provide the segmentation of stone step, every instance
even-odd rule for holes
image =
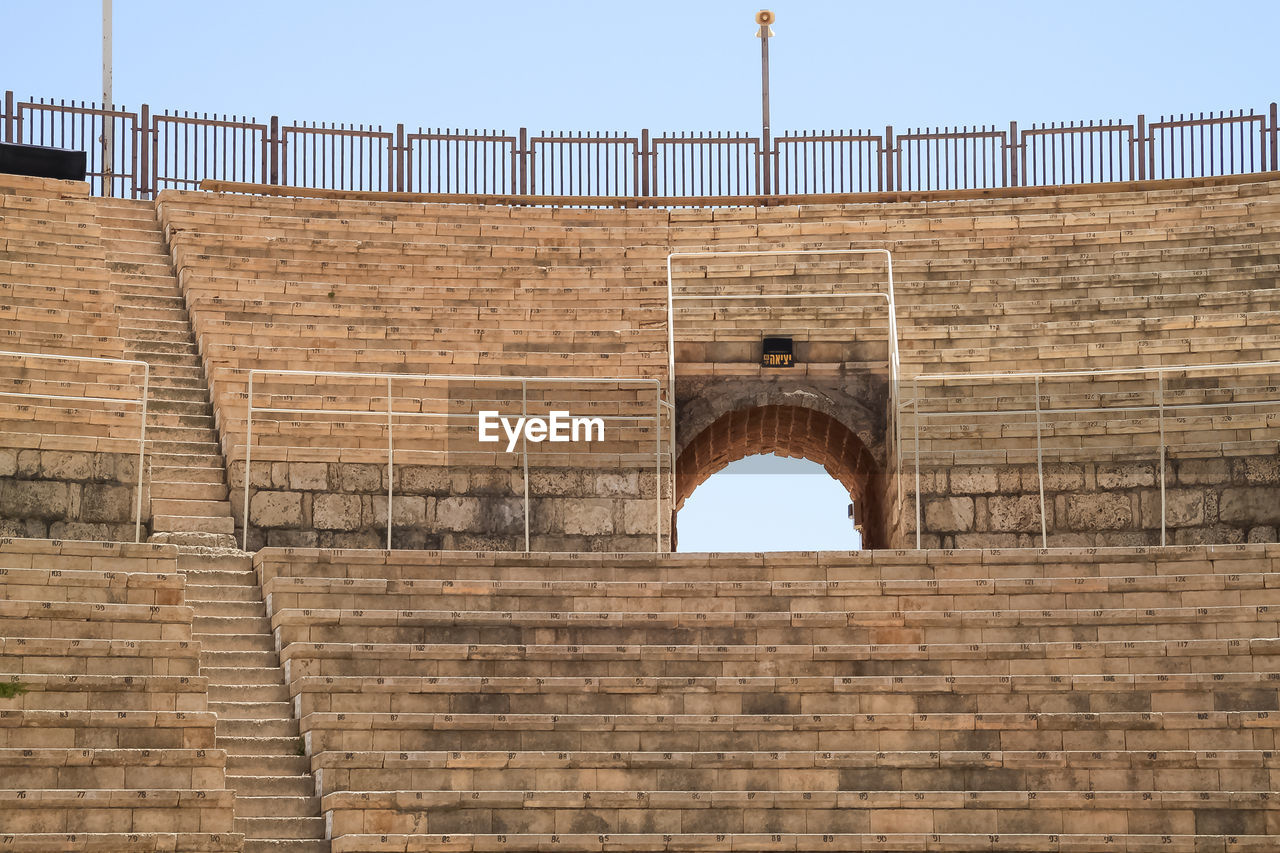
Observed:
[[[141,340],[150,337],[145,333],[178,335],[183,340],[194,337],[189,323],[182,320],[150,320],[147,325],[141,325],[131,317],[122,317],[118,328],[121,336]],[[141,287],[141,285],[119,285],[119,287]]]
[[[247,844],[249,839],[323,839],[325,821],[319,817],[236,817],[233,822],[233,831],[243,833]]]
[[[220,457],[220,449],[217,443],[213,441],[187,441],[159,440],[152,443],[152,453],[206,458],[210,456]]]
[[[152,471],[152,482],[177,483],[185,483],[207,485],[219,485],[225,489],[225,473],[223,469],[214,467],[157,465],[153,464]]]
[[[126,350],[132,359],[145,361],[153,365],[163,365],[169,367],[184,367],[200,369],[201,365],[200,357],[196,354],[193,345],[190,352],[178,352],[158,351],[152,348],[164,345],[158,342],[144,341],[138,343],[146,346],[126,346]]]
[[[262,597],[260,589],[255,586],[204,584],[196,582],[189,573],[185,589],[186,601],[190,604],[196,601],[207,603],[245,602],[262,603]]]
[[[216,739],[217,748],[226,750],[229,756],[259,756],[296,757],[303,743],[301,736],[283,737],[275,737],[262,734],[241,737],[218,735]]]
[[[195,616],[227,618],[244,617],[253,618],[265,616],[266,612],[265,604],[261,601],[215,600],[194,599],[189,593],[186,598],[186,603],[193,607]]]
[[[171,276],[173,271],[171,261],[167,259],[159,261],[157,256],[146,254],[139,254],[107,251],[107,265],[109,272],[142,273],[159,276]]]
[[[124,335],[126,349],[147,356],[153,356],[159,354],[169,354],[195,355],[198,351],[194,341],[175,340],[171,334],[166,332],[155,332],[150,336],[135,337]]]
[[[153,515],[152,524],[152,532],[184,532],[211,533],[231,535],[234,533],[234,521],[229,515],[224,517],[214,517]]]
[[[313,795],[314,785],[309,774],[305,776],[294,775],[290,776],[266,775],[261,776],[245,775],[226,775],[226,788],[245,792],[250,796],[296,796],[307,797]]]
[[[310,759],[304,756],[290,755],[284,756],[272,756],[250,755],[245,756],[229,755],[227,761],[227,775],[273,775],[277,776],[286,775],[310,779]]]
[[[273,638],[269,635],[261,634],[239,635],[213,634],[199,634],[193,633],[193,639],[201,641],[202,651],[251,652],[269,652],[273,654],[277,653]]]
[[[242,702],[265,703],[288,702],[290,698],[287,688],[282,684],[268,685],[209,685],[209,700],[221,702]]]
[[[148,403],[149,412],[156,412],[170,414],[176,414],[212,418],[212,408],[209,404],[197,401],[158,399],[153,393]],[[162,388],[153,390],[170,390]]]
[[[201,583],[219,583],[228,582],[243,583],[256,588],[257,581],[252,569],[252,555],[242,552],[213,554],[180,550],[177,561],[178,569],[186,573],[189,580],[199,577]],[[208,572],[209,580],[205,580],[204,572]]]
[[[276,737],[289,739],[294,743],[289,752],[292,757],[296,752],[297,742],[300,737],[300,728],[297,719],[266,719],[240,720],[220,719],[216,724],[215,733],[219,738],[228,737],[246,738],[251,737]]]
[[[331,853],[330,842],[326,839],[251,839],[245,838],[243,842],[242,853]]]
[[[234,811],[237,816],[250,817],[314,817],[319,813],[320,805],[319,798],[314,796],[262,795],[246,796],[238,792],[235,800]]]
[[[283,720],[292,718],[292,703],[259,701],[248,702],[218,701],[208,701],[208,709],[216,714],[220,720]],[[269,770],[269,772],[284,772],[284,768],[276,768],[264,763],[258,770]],[[239,770],[249,771],[236,765]],[[229,764],[228,770],[234,769]]]
[[[188,516],[214,519],[231,516],[228,500],[198,499],[160,498],[153,495],[151,501],[151,507],[154,515],[165,516]],[[206,532],[230,532],[232,531],[214,530]]]
[[[180,546],[203,547],[214,549],[233,549],[237,548],[235,539],[231,534],[190,531],[156,531],[148,538],[148,542],[159,544],[170,544]]]
[[[197,501],[217,501],[226,502],[228,495],[227,486],[217,483],[178,482],[163,480],[158,476],[153,467],[152,474],[151,494],[153,510],[157,499],[167,499]]]
[[[278,666],[278,654],[274,651],[226,651],[201,649],[201,665],[211,667],[273,667]]]
[[[210,685],[229,686],[266,685],[277,686],[284,686],[284,681],[281,669],[277,666],[257,667],[224,667],[202,666],[200,673],[210,679]]]

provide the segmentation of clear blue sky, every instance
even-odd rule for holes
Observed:
[[[334,2],[330,0],[115,0],[115,103],[299,120],[532,130],[753,130],[759,127],[759,48],[752,16],[764,3],[697,0],[647,2]],[[778,17],[771,46],[773,130],[1023,123],[1262,107],[1280,97],[1276,39],[1280,26],[1280,0],[1245,2],[1078,0],[1070,2],[846,2],[782,0],[768,4]],[[778,467],[765,474],[723,472],[699,488],[680,516],[681,550],[853,547],[843,491],[823,473],[793,473]],[[96,100],[100,94],[100,0],[0,0],[5,43],[0,55],[0,86],[19,95]],[[783,494],[794,511],[789,520],[751,518],[767,496]]]

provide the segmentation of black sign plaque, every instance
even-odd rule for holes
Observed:
[[[791,367],[794,363],[792,338],[787,337],[764,337],[763,341],[761,366],[771,368]]]

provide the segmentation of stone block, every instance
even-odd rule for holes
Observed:
[[[453,496],[436,500],[435,511],[435,529],[450,531],[478,531],[481,514],[481,504],[479,499],[474,497]]]
[[[118,485],[89,483],[83,487],[79,519],[86,522],[123,522],[133,518],[136,508],[132,496],[133,490],[126,486]]]
[[[599,473],[594,476],[594,487],[592,491],[594,495],[602,497],[611,496],[633,496],[639,494],[639,476],[637,471],[626,472],[614,471],[612,472]]]
[[[1243,478],[1247,483],[1257,485],[1269,485],[1280,484],[1280,457],[1272,456],[1251,456],[1236,461],[1242,469]]]
[[[328,467],[327,463],[308,463],[294,462],[289,465],[289,489],[295,491],[324,491],[329,488]]]
[[[44,481],[20,481],[10,480],[0,484],[0,516],[19,519],[35,518],[40,519],[66,519],[71,507],[71,487],[67,483]]]
[[[384,490],[383,475],[386,466],[369,463],[361,464],[353,463],[342,463],[336,465],[337,482],[336,487],[338,491],[371,494],[377,493]]]
[[[1273,526],[1260,526],[1249,529],[1247,536],[1247,541],[1251,543],[1272,543],[1277,541],[1277,528]]]
[[[259,491],[250,498],[250,520],[252,524],[263,527],[297,527],[302,525],[302,494],[295,492]]]
[[[583,472],[579,470],[556,468],[546,468],[544,469],[531,469],[529,473],[530,491],[531,496],[568,496],[584,494],[583,483]]]
[[[17,459],[17,451],[5,449],[0,449],[0,477],[9,477],[14,475],[17,471],[18,466]]]
[[[355,530],[361,528],[361,500],[359,495],[337,494],[318,494],[313,498],[312,513],[312,524],[318,530]]]
[[[1205,495],[1202,489],[1167,489],[1165,496],[1164,521],[1167,527],[1185,527],[1198,526],[1205,523]],[[1151,490],[1141,493],[1141,518],[1143,527],[1157,531],[1161,525],[1160,490]]]
[[[393,527],[418,526],[426,523],[429,502],[434,503],[434,498],[429,499],[421,495],[393,495],[392,501],[393,513]],[[387,495],[373,495],[372,500],[372,524],[383,528],[387,522]]]
[[[564,532],[568,534],[597,535],[614,533],[613,516],[613,502],[606,499],[568,499],[563,502],[563,512]]]
[[[1040,517],[1040,505],[1038,495],[1021,495],[1019,496],[993,496],[987,499],[987,506],[990,529],[994,531],[1039,531],[1041,526]]]
[[[1111,530],[1132,527],[1134,518],[1130,499],[1127,494],[1106,493],[1069,495],[1067,499],[1066,515],[1067,527],[1076,530]]]
[[[951,490],[953,494],[993,494],[999,491],[999,474],[995,467],[959,466],[951,470],[950,475]]]
[[[448,468],[436,466],[405,466],[394,469],[398,481],[395,485],[397,491],[405,494],[416,495],[447,495],[451,489],[451,476]]]
[[[623,532],[627,534],[654,534],[658,518],[655,514],[655,501],[651,499],[647,500],[626,500],[623,506]]]
[[[1229,487],[1222,491],[1219,506],[1219,517],[1222,522],[1244,526],[1274,525],[1280,522],[1280,488],[1263,486]]]
[[[516,534],[523,535],[525,520],[524,498],[498,497],[487,497],[482,500],[480,529],[486,533],[498,535],[505,534]]]
[[[1218,458],[1208,459],[1187,459],[1176,461],[1177,482],[1184,485],[1215,485],[1227,482],[1230,476],[1228,463],[1226,459]]]
[[[25,478],[31,478],[38,477],[40,473],[41,453],[37,450],[27,449],[18,451],[17,464],[17,475]]]
[[[1107,490],[1125,489],[1156,485],[1156,464],[1125,463],[1127,464],[1104,464],[1097,467],[1097,484],[1100,489]]]
[[[974,502],[972,497],[952,497],[926,500],[924,507],[924,529],[936,533],[949,533],[973,530],[974,518]]]
[[[1062,463],[1053,463],[1043,465],[1044,489],[1046,493],[1077,491],[1084,487],[1084,472],[1081,466]],[[1022,491],[1039,493],[1039,472],[1035,466],[1028,466],[1022,469]]]
[[[41,468],[42,474],[46,479],[60,480],[83,481],[93,479],[94,469],[94,463],[93,454],[80,452],[60,451],[44,451],[41,455]]]

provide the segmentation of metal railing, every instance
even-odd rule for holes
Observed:
[[[1044,449],[1043,442],[1048,416],[1106,413],[1155,414],[1154,434],[1160,499],[1160,545],[1167,545],[1166,460],[1169,448],[1166,439],[1167,411],[1205,411],[1235,407],[1280,406],[1280,390],[1274,386],[1263,386],[1274,395],[1270,399],[1191,403],[1166,400],[1168,374],[1219,373],[1259,370],[1280,374],[1280,361],[1081,370],[980,373],[919,374],[907,380],[912,390],[912,399],[903,403],[901,414],[911,413],[914,431],[915,521],[917,550],[922,547],[922,521],[920,428],[922,419],[957,418],[972,424],[974,418],[1001,416],[1032,417],[1034,423],[1041,547],[1048,547],[1048,532],[1045,500]],[[1031,383],[1034,406],[1029,409],[997,409],[987,408],[920,412],[920,384],[964,383],[973,381]],[[1153,377],[1156,383],[1150,403],[1134,402],[1139,395],[1132,391],[1088,392],[1089,400],[1112,395],[1117,405],[1050,408],[1043,406],[1042,380],[1112,378],[1120,380]],[[1221,393],[1236,390],[1232,388],[1195,386],[1194,391]],[[1102,462],[1105,450],[1133,451],[1134,444],[1118,448],[1095,447]],[[1008,393],[1001,397],[1016,399],[1026,394]],[[1280,428],[1275,439],[1280,440]]]
[[[142,367],[143,377],[140,397],[137,401],[87,395],[22,392],[0,390],[0,398],[56,400],[116,404],[138,405],[140,412],[138,434],[137,489],[135,504],[135,542],[141,542],[141,525],[144,488],[144,467],[149,394],[149,364],[144,361],[121,359],[23,352],[0,351],[0,358],[31,359],[122,365],[129,366],[131,375],[134,368]]]
[[[475,418],[473,413],[460,414],[438,411],[413,412],[395,409],[396,400],[424,399],[395,395],[393,385],[396,381],[449,382],[519,386],[521,398],[520,416],[529,415],[529,386],[589,386],[594,385],[652,387],[654,392],[654,415],[603,415],[604,421],[652,422],[654,434],[655,553],[663,553],[662,522],[662,478],[663,458],[662,415],[672,407],[662,396],[662,383],[660,379],[582,377],[555,377],[380,373],[270,369],[247,370],[246,427],[244,449],[243,527],[242,545],[247,551],[250,522],[250,495],[254,414],[311,415],[358,417],[384,417],[387,434],[386,458],[387,502],[387,551],[392,549],[396,418],[426,418],[443,422],[446,431],[452,418]],[[254,405],[255,378],[260,376],[371,380],[380,387],[385,383],[386,410],[361,409],[292,408]],[[529,452],[527,438],[522,436],[520,454],[523,471],[524,545],[529,552],[531,539],[529,477]],[[582,456],[582,451],[557,454],[546,451],[537,451],[544,456]]]
[[[138,110],[48,99],[18,99],[8,90],[0,107],[0,141],[86,149],[94,194],[150,198],[165,188],[197,188],[204,179],[325,189],[490,195],[533,195],[661,198],[957,190],[1217,176],[1280,170],[1280,123],[1275,102],[1264,108],[1118,120],[968,126],[784,132],[763,145],[758,134],[731,132],[655,132],[507,131],[322,123],[167,110],[156,113],[145,103]],[[109,123],[114,156],[104,159],[100,139]]]

